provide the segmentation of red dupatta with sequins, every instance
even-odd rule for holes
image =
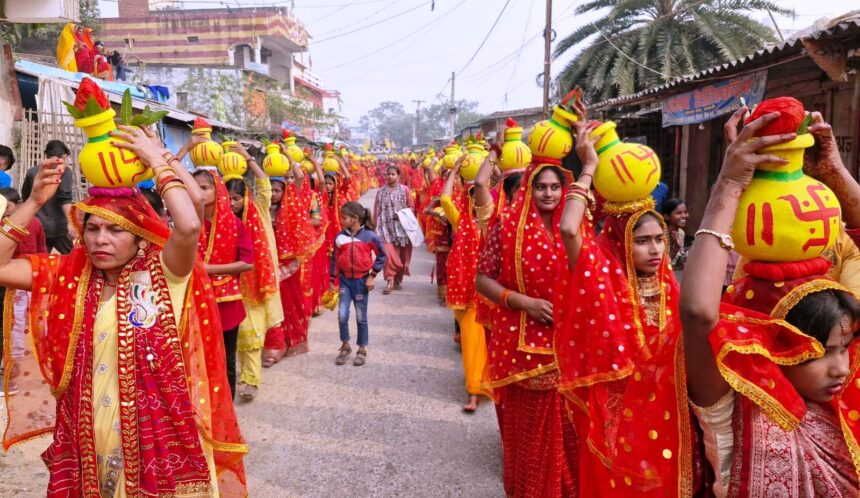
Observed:
[[[562,245],[559,227],[568,178],[562,178],[562,199],[553,214],[553,234],[545,228],[537,207],[531,197],[533,181],[543,169],[552,165],[543,163],[530,166],[510,205],[502,214],[500,219],[501,271],[497,280],[502,286],[530,297],[542,299],[552,302],[556,280],[567,264],[567,257]],[[544,324],[530,317],[525,312],[508,309],[500,306],[492,320],[492,332],[488,346],[488,377],[484,387],[497,388],[556,370],[553,345],[554,329],[553,324]]]
[[[215,208],[213,217],[208,228],[201,231],[201,242],[198,247],[198,252],[204,264],[228,264],[237,261],[238,245],[238,231],[237,224],[240,220],[233,213],[224,181],[216,171],[206,170],[208,174],[212,177],[215,188]],[[239,301],[242,297],[238,275],[212,275],[211,278],[217,302]]]
[[[556,328],[555,347],[560,374],[559,389],[573,403],[572,412],[585,448],[580,454],[583,496],[691,496],[693,490],[691,428],[686,390],[680,323],[677,314],[679,288],[665,256],[656,275],[656,289],[663,289],[650,312],[641,300],[632,254],[633,227],[642,216],[649,213],[662,220],[654,211],[640,211],[630,215],[609,217],[600,236],[595,237],[591,223],[584,219],[581,231],[584,240],[575,267],[561,279],[554,304]]]
[[[254,266],[252,271],[241,273],[240,278],[240,285],[243,298],[254,305],[262,302],[278,290],[278,283],[265,226],[258,209],[251,196],[251,190],[246,187],[244,197],[244,210],[242,216],[242,221],[252,241],[254,254]]]
[[[803,399],[782,372],[781,365],[794,365],[821,357],[825,350],[818,341],[783,320],[793,306],[809,294],[829,290],[851,293],[847,288],[825,276],[830,264],[821,257],[812,260],[784,263],[751,262],[744,266],[747,276],[736,281],[724,294],[720,312],[720,322],[709,338],[722,376],[742,398],[736,405],[741,412],[735,416],[735,429],[741,436],[733,469],[732,486],[739,486],[737,496],[765,496],[755,490],[766,489],[765,483],[755,486],[735,482],[735,475],[758,475],[761,461],[784,459],[779,447],[763,447],[760,440],[749,435],[767,425],[787,433],[783,439],[792,444],[792,451],[811,464],[801,468],[789,467],[780,478],[787,483],[814,478],[824,484],[845,479],[845,472],[834,463],[850,455],[855,473],[848,476],[849,487],[856,492],[860,466],[860,386],[857,379],[860,368],[860,341],[853,340],[849,346],[850,370],[844,385],[844,390],[810,416],[810,404]],[[828,444],[829,454],[820,459],[824,446],[803,444],[803,436],[814,428],[810,423],[828,417],[828,424],[838,427],[845,444]],[[764,414],[760,424],[753,424],[757,413]]]
[[[126,188],[125,196],[90,197],[73,207],[71,219],[81,234],[84,213],[99,216],[120,226],[149,243],[143,257],[134,257],[126,266],[117,283],[120,415],[127,495],[166,496],[201,493],[211,489],[209,471],[200,442],[204,440],[213,446],[221,496],[246,497],[243,455],[248,451],[240,434],[227,381],[222,338],[214,295],[203,266],[198,263],[190,276],[184,305],[175,306],[182,315],[174,316],[160,252],[171,232],[142,196]],[[27,356],[16,379],[27,394],[7,397],[9,418],[3,448],[53,429],[54,440],[43,456],[50,472],[48,496],[99,496],[93,417],[93,329],[104,281],[103,274],[92,266],[84,248],[78,244],[68,256],[36,255],[28,257],[34,269],[30,312],[30,332],[35,355]],[[51,403],[41,395],[45,382],[58,402],[55,414],[49,411]],[[5,378],[8,387],[11,372],[7,369]]]
[[[476,298],[475,281],[477,273],[478,257],[480,242],[478,227],[473,215],[473,204],[468,188],[461,188],[457,207],[460,214],[454,238],[454,242],[448,258],[448,267],[452,269],[448,275],[446,300],[449,308],[456,309],[463,309],[476,306]]]
[[[316,234],[313,226],[310,222],[309,208],[309,200],[310,188],[305,186],[298,186],[294,185],[285,185],[283,197],[275,221],[275,238],[277,246],[279,260],[282,264],[289,263],[294,260],[301,262],[310,257],[319,246],[319,239]]]

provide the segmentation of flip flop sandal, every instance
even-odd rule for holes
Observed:
[[[356,353],[356,356],[353,363],[354,366],[361,366],[365,364],[367,354],[366,350],[361,350]]]
[[[383,295],[387,295],[391,294],[391,293],[393,289],[388,287],[386,287],[382,292]]]
[[[351,352],[351,348],[342,346],[339,351],[339,353],[335,361],[336,365],[340,366],[346,364],[347,358]]]
[[[267,352],[263,354],[262,363],[263,368],[269,368],[282,359],[276,353],[272,352]]]

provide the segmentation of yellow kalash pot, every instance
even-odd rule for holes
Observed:
[[[139,183],[152,178],[153,174],[152,170],[144,166],[137,156],[131,152],[111,145],[111,140],[120,140],[111,137],[109,133],[118,127],[113,119],[117,113],[110,107],[108,98],[95,81],[84,77],[77,92],[74,104],[63,102],[71,115],[75,118],[74,125],[84,130],[88,140],[78,155],[81,172],[93,186],[105,188],[133,187]],[[131,93],[127,89],[123,97],[121,112],[122,124],[132,126],[149,126],[167,115],[166,111],[151,111],[147,105],[142,115],[132,116]]]
[[[429,147],[421,163],[423,168],[428,168],[435,156],[435,150],[433,147]]]
[[[462,151],[459,144],[453,143],[445,148],[445,153],[442,159],[443,166],[448,169],[452,169],[457,160],[462,155]]]
[[[591,138],[600,137],[595,145],[599,160],[593,179],[594,187],[609,203],[610,211],[612,203],[618,204],[647,201],[661,179],[661,163],[656,153],[650,148],[642,144],[622,142],[616,131],[616,123],[609,121],[595,128],[590,134]]]
[[[522,141],[522,136],[523,130],[515,120],[508,118],[506,125],[507,127],[504,133],[504,142],[501,148],[500,168],[503,173],[511,172],[525,169],[531,161],[532,155],[530,148]]]
[[[263,139],[266,153],[262,166],[265,173],[271,177],[283,177],[289,171],[290,165],[290,160],[281,152],[281,145],[277,141],[273,142]]]
[[[809,120],[808,116],[795,128],[796,120],[787,119],[776,128],[766,127],[765,134],[779,134],[797,131],[797,138],[789,142],[761,149],[758,153],[778,156],[788,161],[785,165],[769,163],[758,165],[752,181],[739,199],[739,205],[731,233],[737,252],[752,260],[771,262],[801,261],[817,257],[834,244],[840,228],[841,210],[836,196],[828,187],[802,172],[804,150],[814,144],[814,137],[805,129]],[[783,116],[792,112],[806,114],[801,103],[789,97],[763,101],[749,120],[774,110],[775,104],[782,115],[778,121],[783,121]],[[791,110],[782,110],[787,105]]]
[[[238,143],[234,141],[223,141],[222,146],[224,152],[218,166],[218,168],[225,182],[234,179],[241,179],[247,169],[247,163],[244,157],[238,153],[230,150],[230,148]]]
[[[284,129],[282,132],[283,137],[287,155],[295,162],[300,162],[304,159],[304,154],[301,148],[296,145],[296,137],[288,130]]]
[[[323,167],[324,172],[332,173],[336,173],[340,170],[340,166],[338,161],[334,157],[333,145],[329,143],[330,144],[326,144],[324,158],[322,167]]]
[[[306,173],[310,174],[314,172],[315,168],[314,163],[310,160],[312,152],[311,147],[305,147],[303,150],[303,159],[301,163],[302,170]]]
[[[221,145],[211,140],[212,127],[202,118],[199,117],[195,119],[192,131],[192,135],[196,135],[204,137],[208,140],[193,147],[190,152],[191,161],[196,166],[217,166],[221,159],[223,152]]]
[[[480,167],[484,159],[484,148],[475,138],[470,136],[466,140],[467,153],[460,166],[460,176],[467,182],[473,182]]]
[[[578,90],[574,90],[566,95],[559,105],[554,106],[551,119],[541,121],[535,124],[528,137],[528,145],[531,151],[533,162],[541,163],[545,162],[556,163],[566,156],[571,150],[573,146],[573,138],[570,132],[570,125],[579,120],[572,108],[573,102],[578,99],[580,94]],[[551,161],[542,161],[547,158]]]

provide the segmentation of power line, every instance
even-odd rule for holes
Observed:
[[[354,33],[361,31],[399,17],[416,10],[432,2],[423,2],[411,8],[375,22],[367,25],[363,26],[326,38],[316,41],[317,44],[335,39]]]
[[[404,40],[412,37],[435,24],[439,23],[446,16],[451,13],[464,4],[468,0],[462,0],[459,4],[422,26],[408,33],[404,36],[396,40],[386,44],[382,47],[372,52],[353,58],[349,61],[338,65],[325,68],[319,70],[319,72],[336,69],[349,65],[367,58],[394,46]],[[391,67],[390,62],[413,46],[414,42],[390,58],[385,65],[380,67]],[[365,72],[373,71],[379,68],[379,67],[368,70],[361,70]]]
[[[529,25],[533,8],[532,4],[527,5],[528,13],[524,28],[520,46],[512,71],[511,75],[505,89],[504,99],[505,105],[507,102],[507,95],[509,91],[517,70],[520,57],[525,46],[526,42],[526,36],[528,32]]]
[[[360,22],[370,18],[394,4],[399,0],[394,0],[394,1],[382,8],[374,12],[363,18],[354,22]],[[305,24],[309,25],[329,17],[331,13],[327,13],[313,20],[306,23]],[[324,35],[337,32],[347,28],[349,26],[345,26],[329,32],[321,33]],[[378,3],[386,0],[372,0],[358,5],[361,5],[367,3]],[[356,4],[356,2],[352,2],[344,7],[348,7]]]
[[[509,4],[511,0],[506,0],[506,1],[498,15],[487,34],[482,41],[475,52],[465,65],[460,70],[456,75],[460,75],[468,67],[478,54],[494,30]]]

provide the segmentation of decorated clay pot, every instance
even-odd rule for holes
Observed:
[[[550,119],[538,122],[532,129],[528,137],[528,145],[534,158],[546,158],[559,161],[569,153],[573,145],[573,139],[570,132],[570,125],[579,119],[575,114],[558,105],[553,108],[553,113]]]
[[[599,160],[593,179],[594,187],[608,202],[629,202],[647,198],[659,183],[661,175],[661,167],[659,159],[653,149],[641,144],[621,142],[616,131],[616,123],[609,121],[594,129],[590,134],[592,138],[603,135],[595,144]]]
[[[509,118],[507,124],[508,126],[504,133],[504,142],[501,148],[502,152],[499,165],[502,172],[521,170],[525,169],[531,161],[532,155],[530,148],[522,141],[522,137],[523,129],[519,126],[517,122]]]
[[[322,165],[324,172],[336,173],[340,170],[340,166],[338,162],[335,158],[333,150],[326,150],[324,157],[323,165]]]
[[[834,244],[838,233],[841,216],[840,206],[833,192],[825,185],[804,174],[802,170],[804,150],[814,144],[813,135],[806,133],[789,142],[761,149],[760,153],[778,156],[789,161],[786,165],[767,163],[758,166],[750,184],[739,199],[739,206],[732,230],[732,235],[737,252],[752,260],[771,262],[781,262],[805,260],[817,257]]]
[[[311,149],[306,147],[303,151],[303,159],[301,163],[302,170],[306,173],[311,174],[315,171],[315,167],[313,163],[310,159],[311,155]]]
[[[218,168],[225,182],[234,179],[241,179],[247,169],[247,163],[244,157],[238,153],[230,150],[230,147],[237,144],[235,141],[226,141],[221,144],[224,152],[218,165]]]
[[[78,156],[81,172],[93,186],[110,188],[125,187],[133,187],[139,183],[152,178],[153,174],[152,170],[144,166],[137,156],[131,152],[111,145],[111,140],[118,140],[111,137],[108,133],[116,129],[116,125],[113,119],[116,113],[113,109],[109,109],[95,115],[75,120],[75,126],[82,128],[88,139]]]
[[[468,145],[467,146],[467,153],[461,164],[459,172],[464,181],[473,182],[484,159],[484,148],[478,143],[473,143]]]
[[[304,154],[301,148],[296,145],[296,138],[287,132],[284,132],[284,143],[286,147],[286,152],[289,157],[295,162],[300,162],[304,159]]]
[[[212,130],[209,126],[205,128],[196,128],[192,129],[192,134],[205,137],[208,141],[195,145],[190,152],[190,156],[192,163],[196,166],[218,166],[220,162],[223,152],[221,145],[211,140],[211,134]]]
[[[460,147],[456,144],[452,144],[445,148],[445,154],[442,159],[442,164],[448,169],[452,169],[462,153]]]
[[[277,143],[270,143],[265,146],[266,154],[262,164],[264,172],[271,177],[283,177],[289,171],[290,165],[289,159],[281,152],[281,146]]]

